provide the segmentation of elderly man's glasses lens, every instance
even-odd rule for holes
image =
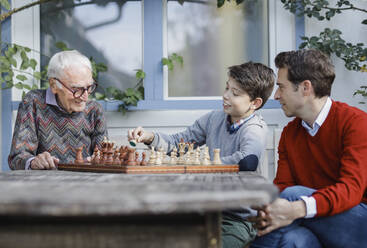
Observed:
[[[96,88],[97,88],[98,84],[96,83],[94,83],[85,88],[83,87],[76,87],[73,89],[72,89],[65,85],[62,81],[57,78],[53,78],[56,80],[60,83],[67,89],[72,93],[75,98],[79,98],[83,95],[86,90],[88,94],[89,94],[93,93]]]

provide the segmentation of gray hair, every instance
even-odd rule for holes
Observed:
[[[90,60],[85,56],[76,50],[73,50],[69,51],[62,51],[57,53],[52,56],[49,62],[48,66],[48,70],[47,74],[48,78],[60,78],[60,77],[63,72],[65,68],[70,67],[81,66],[85,66],[91,70],[92,72],[92,68]],[[57,81],[57,85],[60,89],[62,87],[61,86]]]

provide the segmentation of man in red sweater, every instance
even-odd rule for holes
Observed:
[[[279,53],[275,59],[275,63],[278,69],[277,90],[274,97],[279,101],[286,116],[297,117],[285,127],[282,133],[278,149],[279,153],[278,170],[274,182],[280,189],[280,198],[267,206],[257,207],[258,213],[257,217],[252,218],[258,229],[258,237],[250,247],[349,247],[367,247],[367,114],[359,109],[330,99],[331,87],[335,77],[334,68],[328,57],[320,51],[314,50],[299,50]]]

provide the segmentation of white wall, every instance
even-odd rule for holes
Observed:
[[[361,24],[362,20],[366,19],[366,14],[355,11],[346,11],[341,14],[337,15],[329,21],[319,21],[314,18],[307,18],[305,21],[305,30],[306,36],[313,36],[317,35],[327,27],[333,29],[338,29],[343,32],[342,38],[348,42],[355,44],[361,42],[367,45],[367,30],[366,25]],[[338,101],[342,101],[366,111],[367,111],[367,104],[358,104],[363,98],[359,96],[353,97],[353,93],[362,85],[367,85],[367,73],[351,71],[347,70],[344,66],[344,61],[334,56],[332,57],[336,71],[336,78],[332,90],[332,98]],[[367,1],[354,1],[354,6],[367,9]],[[338,0],[330,0],[331,5],[335,4]]]

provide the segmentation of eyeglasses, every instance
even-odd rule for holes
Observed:
[[[93,93],[96,88],[97,88],[98,84],[96,83],[94,83],[85,88],[83,87],[74,87],[74,89],[69,88],[67,85],[57,78],[52,78],[58,81],[60,83],[73,94],[74,98],[79,98],[83,95],[86,90],[88,94],[89,94]]]

